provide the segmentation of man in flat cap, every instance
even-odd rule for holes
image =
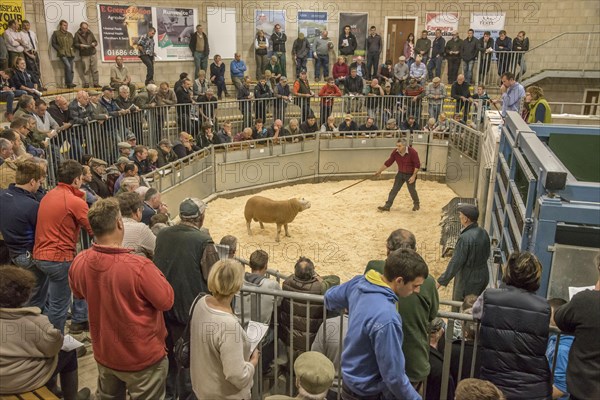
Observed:
[[[466,295],[472,294],[479,296],[485,289],[489,282],[488,260],[491,252],[489,235],[483,228],[479,227],[477,221],[479,217],[479,212],[477,206],[470,204],[460,204],[458,207],[459,217],[462,228],[460,236],[455,246],[452,258],[449,263],[445,271],[438,279],[438,287],[447,285],[453,278],[455,279],[452,299],[456,301],[462,301]]]
[[[119,153],[119,157],[124,157],[128,158],[131,156],[132,146],[127,142],[119,142],[117,145]]]
[[[319,400],[325,399],[334,379],[335,369],[333,363],[325,356],[318,352],[310,351],[302,354],[294,361],[294,371],[296,378],[296,386],[298,389],[298,397],[291,397],[283,395],[275,395],[267,397],[266,400],[310,399]]]
[[[207,229],[203,227],[207,206],[202,200],[195,198],[186,198],[179,204],[179,224],[162,229],[157,235],[153,261],[161,271],[178,295],[172,308],[164,314],[168,335],[166,339],[166,347],[168,351],[169,365],[166,387],[167,398],[176,398],[177,393],[180,399],[187,399],[191,393],[190,369],[179,369],[173,354],[173,347],[184,331],[189,318],[189,311],[195,298],[200,292],[208,293],[208,286],[207,281],[211,267],[219,258],[212,239]]]

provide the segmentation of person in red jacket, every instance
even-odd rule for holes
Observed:
[[[393,203],[396,196],[405,182],[413,202],[413,211],[420,210],[420,203],[416,188],[416,184],[417,174],[420,168],[420,162],[418,154],[411,146],[409,146],[406,139],[402,138],[396,142],[396,149],[392,152],[390,156],[378,170],[374,175],[380,176],[383,171],[389,167],[395,162],[398,167],[398,172],[395,178],[394,184],[389,194],[388,199],[384,206],[377,207],[381,211],[389,211]]]
[[[69,281],[75,297],[87,299],[89,307],[90,329],[94,356],[98,367],[98,399],[125,398],[127,391],[134,399],[164,399],[168,363],[165,345],[167,333],[162,313],[172,308],[174,301],[174,291],[164,276],[150,259],[130,253],[130,249],[123,248],[124,227],[118,201],[113,198],[99,200],[91,206],[88,217],[95,239],[93,247],[78,254],[69,270]]]
[[[335,83],[333,77],[327,77],[327,83],[319,90],[319,97],[321,97],[321,110],[320,117],[321,121],[320,125],[324,124],[327,120],[327,119],[331,114],[334,100],[333,97],[341,97],[342,95],[341,91]]]
[[[51,323],[60,331],[64,332],[68,309],[71,302],[71,291],[68,284],[68,272],[75,255],[80,231],[83,227],[91,236],[92,232],[87,218],[88,206],[85,200],[85,193],[80,188],[82,181],[83,167],[76,160],[67,160],[60,164],[57,174],[58,185],[46,194],[40,203],[35,234],[35,242],[33,254],[37,267],[48,276],[48,308],[46,312]],[[85,302],[76,302],[73,306],[73,323],[85,323],[87,319],[87,312]]]
[[[347,76],[349,76],[349,68],[345,61],[344,56],[339,56],[337,62],[333,65],[332,70],[332,74],[334,79],[337,86],[344,83]]]

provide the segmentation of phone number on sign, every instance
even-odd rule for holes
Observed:
[[[106,50],[106,55],[109,56],[137,56],[138,54],[137,50],[131,49],[130,50],[124,49],[119,49],[113,50],[110,49]]]

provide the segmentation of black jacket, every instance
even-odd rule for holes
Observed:
[[[483,309],[480,332],[482,348],[480,378],[491,381],[504,393],[508,400],[526,399],[531,400],[545,400],[551,398],[552,389],[549,365],[545,354],[549,337],[550,307],[546,299],[521,289],[508,285],[497,289],[487,289],[483,294]]]
[[[339,51],[340,55],[353,55],[355,50],[356,50],[357,45],[357,41],[355,36],[353,33],[349,33],[351,34],[347,37],[343,34],[339,37],[338,43]],[[347,46],[343,47],[342,46],[344,40],[347,40],[348,44]]]
[[[434,58],[439,55],[441,57],[443,57],[445,52],[445,47],[446,43],[445,38],[442,37],[438,38],[434,38],[433,42],[432,43],[432,52],[431,57]]]
[[[153,261],[163,274],[175,291],[175,299],[172,309],[165,312],[165,319],[184,325],[188,322],[189,311],[193,301],[200,292],[208,293],[207,276],[203,275],[203,270],[208,270],[212,264],[206,268],[201,268],[201,261],[207,246],[212,245],[213,241],[207,231],[186,225],[179,224],[161,230],[156,239],[156,246]]]
[[[468,38],[462,40],[461,53],[462,60],[467,62],[473,60],[477,57],[479,50],[479,40],[474,37],[470,39]]]
[[[98,174],[93,170],[91,172],[92,176],[92,180],[89,184],[91,188],[96,194],[102,198],[106,198],[111,197],[111,193],[110,193],[106,184]]]
[[[270,38],[273,51],[274,52],[284,52],[286,51],[285,44],[287,40],[287,38],[286,34],[282,32],[278,35],[278,34],[274,32],[271,36]]]
[[[465,82],[461,85],[456,81],[452,84],[451,89],[451,97],[457,101],[461,100],[461,96],[466,98],[470,98],[471,97],[469,85]]]
[[[189,47],[192,53],[193,54],[196,50],[196,46],[198,38],[197,32],[193,32],[195,33],[190,37]],[[203,53],[205,57],[208,57],[210,53],[209,43],[208,42],[207,35],[204,33],[202,33],[204,42],[204,51]]]
[[[487,264],[488,259],[490,255],[490,240],[487,232],[476,223],[473,223],[463,230],[455,246],[454,252],[445,272],[437,279],[441,285],[446,286],[455,277],[453,300],[462,300],[466,295],[471,294],[480,295],[487,286],[489,281],[489,274]]]
[[[575,338],[569,356],[567,375],[567,384],[569,393],[578,399],[600,399],[600,341],[598,337],[600,330],[600,314],[598,310],[600,306],[600,290],[586,290],[573,296],[570,302],[559,308],[555,313],[555,323],[565,333],[574,334]]]
[[[362,95],[364,84],[362,77],[361,77],[357,75],[354,79],[352,76],[347,76],[344,85],[344,93],[347,94],[353,93]]]

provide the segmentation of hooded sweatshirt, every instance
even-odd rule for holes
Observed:
[[[333,287],[325,293],[325,304],[328,310],[339,310],[348,309],[350,315],[347,335],[345,339],[341,365],[343,380],[350,390],[360,396],[372,396],[382,393],[388,393],[392,397],[408,400],[422,399],[411,385],[405,371],[405,361],[402,349],[403,336],[401,319],[396,309],[398,298],[378,272],[371,270],[363,276],[358,276],[340,286]]]
[[[3,333],[3,339],[0,348],[0,394],[21,393],[37,389],[46,384],[55,370],[58,360],[58,355],[63,343],[63,337],[60,331],[54,328],[46,316],[41,314],[41,310],[36,307],[26,307],[24,308],[0,308],[0,329]]]

